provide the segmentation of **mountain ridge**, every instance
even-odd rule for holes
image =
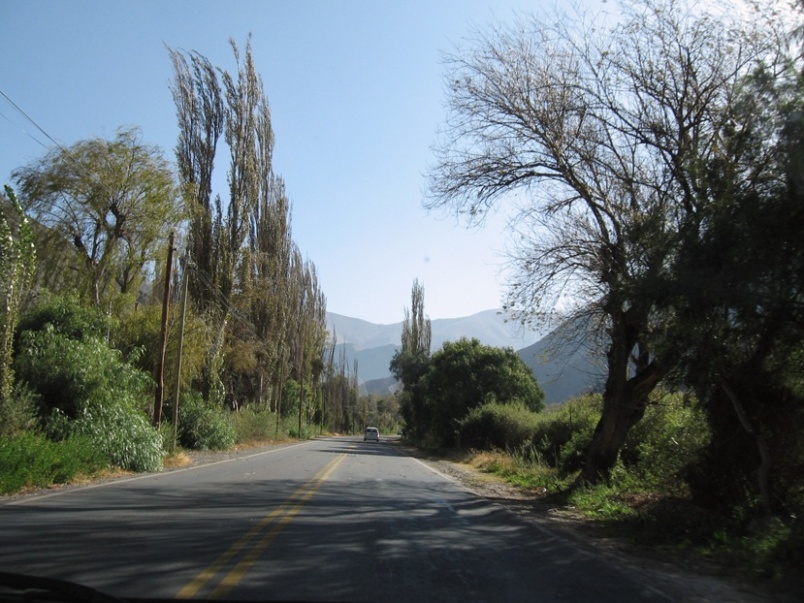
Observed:
[[[532,331],[526,332],[503,318],[501,311],[492,309],[465,317],[432,320],[431,352],[439,349],[445,341],[455,341],[463,337],[476,338],[486,345],[513,348],[531,370],[545,393],[547,405],[559,403],[572,396],[599,389],[602,381],[601,357],[594,350],[587,337],[579,334],[578,328],[561,327],[545,333]],[[389,366],[394,354],[401,344],[402,323],[378,324],[328,311],[327,316],[328,329],[336,344],[336,359],[346,358],[348,369],[352,370],[356,360],[358,369],[358,380],[364,393],[391,394],[398,386],[391,375]]]
[[[454,341],[463,337],[476,338],[486,345],[519,349],[533,344],[540,340],[546,333],[527,329],[505,319],[501,309],[490,309],[464,317],[437,319],[431,319],[432,330],[431,351],[435,351],[442,346],[445,341]],[[337,344],[352,344],[357,351],[391,344],[400,346],[403,322],[380,324],[327,311],[327,329],[336,339]]]

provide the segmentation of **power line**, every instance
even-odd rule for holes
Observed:
[[[0,95],[21,115],[44,135],[50,141],[61,150],[66,152],[62,145],[53,138],[31,117],[5,93],[0,89]],[[44,147],[47,146],[34,138],[36,141]]]
[[[81,172],[98,186],[106,191],[112,199],[115,195],[115,192],[93,172],[86,167],[72,152],[57,141],[26,112],[4,92],[0,89],[0,95],[21,115],[38,130],[73,163],[74,170]],[[44,148],[48,150],[48,146],[34,137],[23,128],[24,132]],[[10,122],[9,118],[3,115]]]
[[[0,112],[0,116],[1,116],[8,122],[16,127],[20,127],[21,131],[35,142],[45,148],[47,148],[47,145],[37,138],[26,129],[22,127],[17,124],[3,112]]]

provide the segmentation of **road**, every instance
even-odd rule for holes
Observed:
[[[0,570],[76,581],[116,596],[245,600],[386,601],[421,603],[429,601],[540,601],[578,601],[613,602],[670,600],[608,560],[580,550],[567,541],[474,494],[387,442],[367,443],[355,438],[332,438],[312,441],[197,467],[20,498],[0,503]]]

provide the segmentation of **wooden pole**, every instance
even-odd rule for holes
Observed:
[[[175,378],[172,420],[173,426],[173,449],[174,451],[177,443],[178,429],[178,414],[180,391],[180,384],[183,349],[183,338],[186,316],[189,275],[189,253],[185,253],[183,283],[181,317],[180,322],[177,349],[177,355],[175,369]]]
[[[169,242],[166,271],[162,311],[160,342],[160,352],[156,367],[155,375],[157,386],[155,396],[153,423],[155,427],[159,428],[161,421],[164,390],[164,369],[166,349],[170,288],[173,258],[174,242],[175,233],[172,230],[169,236]]]

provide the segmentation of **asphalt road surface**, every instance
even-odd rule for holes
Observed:
[[[421,603],[429,601],[491,602],[520,601],[622,602],[671,600],[611,561],[577,549],[571,543],[470,492],[388,442],[366,443],[356,438],[332,438],[313,441],[198,467],[20,498],[0,503],[0,570],[71,580],[119,597],[135,597],[278,601],[387,601]]]

